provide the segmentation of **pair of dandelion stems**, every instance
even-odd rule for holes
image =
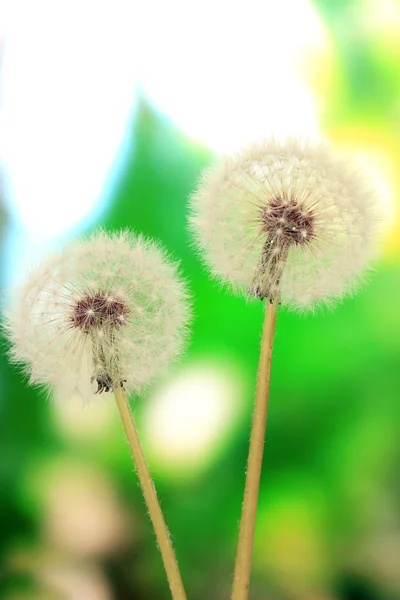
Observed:
[[[186,596],[177,562],[167,527],[164,520],[155,489],[148,467],[139,439],[137,431],[128,401],[126,392],[122,386],[118,386],[115,390],[115,396],[134,462],[148,510],[151,518],[164,564],[165,569],[170,587],[173,600],[186,600]]]
[[[197,189],[191,196],[191,228],[205,264],[220,281],[231,285],[247,298],[249,293],[261,299],[275,298],[266,311],[243,507],[234,580],[232,600],[247,600],[266,420],[273,336],[278,300],[290,308],[305,311],[325,302],[330,303],[354,292],[375,251],[381,213],[374,190],[363,173],[327,144],[291,139],[282,142],[272,137],[245,149],[236,156],[223,158],[219,164],[205,171]],[[11,358],[29,374],[31,383],[47,385],[58,397],[67,399],[73,394],[86,400],[95,394],[114,390],[151,518],[153,522],[174,600],[186,599],[170,539],[140,445],[125,391],[137,393],[159,375],[182,349],[190,316],[186,286],[178,267],[156,243],[127,231],[109,235],[102,231],[87,239],[68,244],[62,252],[51,256],[29,274],[19,288],[5,320],[5,331],[11,342]]]
[[[246,478],[246,480],[235,567],[231,600],[246,600],[248,597],[251,569],[252,554],[259,490],[264,444],[270,382],[272,351],[276,318],[279,301],[276,299],[266,307],[262,338],[256,390],[256,394]]]

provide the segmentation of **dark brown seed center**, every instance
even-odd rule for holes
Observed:
[[[310,241],[314,235],[314,218],[311,212],[301,208],[295,200],[284,200],[278,197],[273,200],[266,209],[262,210],[261,220],[264,231],[269,234],[270,238],[278,244],[282,243],[287,246],[292,244],[303,245]]]
[[[123,300],[117,296],[113,296],[102,291],[99,291],[91,294],[86,294],[73,304],[70,316],[71,325],[78,328],[87,333],[93,328],[100,328],[108,325],[115,328],[119,328],[126,323],[129,313],[129,309]]]

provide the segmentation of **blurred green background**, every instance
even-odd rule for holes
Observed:
[[[387,600],[400,598],[400,308],[399,164],[400,156],[400,3],[396,0],[286,0],[282,3],[253,0],[247,3],[205,2],[32,3],[20,1],[6,3],[1,35],[2,201],[1,208],[2,284],[4,296],[29,261],[68,238],[102,226],[108,230],[130,227],[160,241],[180,260],[193,296],[194,317],[190,348],[170,374],[132,404],[190,599],[220,600],[229,597],[243,490],[263,306],[234,297],[210,280],[190,245],[186,229],[187,199],[204,167],[222,150],[232,150],[246,140],[271,132],[322,133],[365,163],[379,190],[386,221],[381,256],[362,291],[333,310],[300,316],[281,310],[278,319],[251,588],[251,600]],[[42,392],[30,388],[2,352],[0,360],[0,599],[162,600],[169,598],[168,587],[118,415],[111,396],[87,407],[50,401]]]

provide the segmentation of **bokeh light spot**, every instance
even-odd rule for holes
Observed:
[[[34,505],[40,506],[40,510],[43,514],[42,523],[43,538],[52,546],[70,555],[83,558],[108,556],[119,552],[135,542],[135,530],[132,510],[128,513],[115,488],[112,480],[104,470],[81,461],[59,457],[47,462],[39,462],[31,465],[32,470],[28,473],[24,484],[26,495]]]
[[[142,55],[140,78],[142,87],[155,104],[186,132],[218,150],[231,150],[253,139],[262,137],[273,132],[279,135],[296,134],[317,135],[318,129],[314,98],[300,74],[299,64],[302,53],[312,56],[316,62],[323,60],[327,39],[324,28],[315,9],[308,0],[286,0],[270,3],[259,0],[250,0],[246,5],[226,1],[186,3],[180,0],[164,3],[153,0],[145,4],[145,39],[141,39]],[[153,32],[152,36],[146,35],[149,30]]]
[[[144,418],[144,425],[148,448],[153,458],[161,468],[167,468],[169,472],[195,470],[207,464],[210,458],[215,456],[226,441],[238,418],[240,410],[241,382],[239,369],[234,371],[223,366],[205,366],[190,367],[179,375],[153,397],[149,399]]]

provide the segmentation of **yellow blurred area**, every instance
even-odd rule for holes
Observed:
[[[326,523],[326,511],[325,502],[315,484],[307,484],[296,477],[285,481],[270,482],[269,496],[261,497],[255,537],[253,565],[255,570],[261,573],[267,572],[273,584],[286,593],[307,597],[313,589],[315,593],[325,588],[330,575],[328,549],[324,539]]]
[[[330,136],[334,143],[347,152],[364,168],[376,189],[382,208],[382,225],[381,246],[389,257],[399,256],[400,250],[400,137],[393,131],[389,131],[387,127],[370,124],[357,126],[351,125],[341,128],[335,128],[330,131]]]
[[[391,58],[395,61],[400,52],[400,38],[399,34],[400,28],[400,3],[396,0],[364,0],[363,7],[361,14],[362,27],[366,34],[373,40],[374,44],[384,52],[389,60]]]

